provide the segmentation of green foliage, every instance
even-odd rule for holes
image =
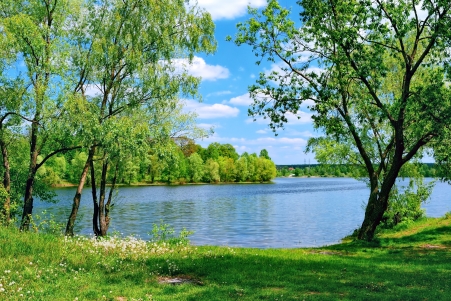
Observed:
[[[248,170],[248,156],[244,156],[242,155],[236,162],[236,177],[237,181],[243,182],[248,180],[249,173]]]
[[[160,221],[160,224],[153,224],[153,228],[151,233],[148,234],[151,236],[151,242],[162,244],[167,244],[170,246],[188,246],[189,242],[188,236],[193,234],[193,231],[187,231],[184,227],[176,237],[174,228],[167,224],[164,224],[163,221]]]
[[[204,181],[207,182],[212,183],[216,183],[220,181],[219,168],[219,164],[215,161],[213,159],[209,158],[205,163],[204,168]]]
[[[245,44],[251,46],[259,65],[264,59],[277,64],[279,68],[271,72],[261,73],[255,84],[248,89],[254,101],[248,113],[255,117],[262,116],[270,120],[270,126],[274,131],[284,126],[290,114],[299,114],[302,107],[306,102],[313,113],[314,126],[324,132],[326,137],[310,139],[307,150],[314,150],[319,162],[330,164],[348,164],[361,166],[365,172],[370,191],[367,208],[359,237],[363,239],[371,239],[388,203],[390,192],[403,165],[413,159],[421,157],[425,147],[434,147],[437,161],[445,164],[449,159],[449,125],[451,118],[451,88],[449,84],[449,68],[451,61],[448,53],[451,42],[451,2],[438,0],[421,3],[422,15],[418,13],[420,1],[327,1],[305,0],[298,1],[300,18],[297,22],[291,20],[291,12],[281,6],[277,0],[270,0],[263,10],[249,9],[250,19],[237,25],[239,31],[234,40],[237,45]]]
[[[259,181],[264,182],[269,181],[275,177],[276,175],[276,168],[274,163],[270,160],[263,157],[259,157],[257,160],[257,164],[256,177]]]
[[[420,206],[430,198],[435,183],[432,181],[428,183],[425,183],[421,174],[421,164],[418,163],[406,164],[401,171],[401,176],[409,176],[409,182],[407,186],[398,188],[396,185],[391,192],[387,210],[385,212],[381,223],[379,227],[384,228],[392,228],[401,223],[408,224],[413,222],[420,218],[425,216],[425,211]]]
[[[298,177],[302,175],[302,170],[299,168],[295,168],[294,171],[294,176]]]
[[[9,207],[5,207],[7,198],[9,197],[9,194],[2,184],[0,184],[0,226],[3,225],[7,224],[6,214],[9,214],[10,210],[10,208]]]
[[[259,157],[261,157],[265,158],[269,160],[271,160],[271,158],[270,158],[267,150],[266,149],[262,149],[260,152]]]
[[[189,172],[190,180],[195,183],[201,181],[204,173],[203,161],[201,157],[198,153],[193,153],[188,157],[189,167]]]
[[[57,223],[53,214],[49,214],[44,210],[39,214],[35,214],[32,216],[30,216],[30,224],[34,232],[41,232],[43,233],[55,235],[62,236],[65,227],[65,223]]]

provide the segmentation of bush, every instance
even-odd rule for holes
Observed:
[[[401,223],[409,223],[425,216],[425,211],[421,207],[422,203],[426,202],[429,198],[432,192],[434,186],[434,182],[426,183],[423,182],[423,178],[410,178],[408,186],[404,187],[404,191],[400,193],[399,189],[395,186],[392,191],[389,201],[389,204],[382,221],[379,227],[386,228],[392,228]]]
[[[189,244],[188,236],[193,234],[195,232],[186,230],[185,228],[180,231],[179,236],[175,236],[175,230],[167,224],[165,224],[161,220],[159,225],[153,224],[152,232],[148,233],[151,237],[151,242],[158,243],[162,243],[170,245],[170,246],[183,245],[185,246]]]

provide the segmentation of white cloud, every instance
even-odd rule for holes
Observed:
[[[259,130],[255,133],[260,134],[265,134],[268,132],[264,130]]]
[[[253,102],[254,101],[250,98],[249,93],[247,93],[230,99],[229,103],[239,106],[248,106],[252,104]]]
[[[203,58],[195,56],[191,64],[190,65],[187,59],[176,59],[172,61],[176,69],[186,69],[189,74],[198,77],[202,77],[202,80],[209,81],[215,81],[219,79],[224,79],[229,77],[230,73],[228,69],[222,66],[218,65],[211,65],[207,64]]]
[[[226,1],[222,0],[198,0],[198,5],[203,8],[207,10],[212,16],[213,20],[224,19],[233,19],[245,15],[247,10],[247,6],[249,5],[252,7],[258,8],[262,7],[266,5],[266,0],[250,0],[246,1],[240,0],[230,0]]]
[[[287,131],[285,131],[285,134],[289,136],[305,137],[308,138],[315,137],[315,135],[309,131],[302,131],[302,132],[291,129],[287,129]]]
[[[228,90],[224,91],[220,91],[212,93],[210,93],[206,96],[208,97],[213,96],[219,96],[232,94],[232,92]]]
[[[94,97],[102,95],[102,93],[99,88],[95,85],[94,84],[90,84],[86,86],[85,91],[85,95],[90,97]]]
[[[288,124],[294,125],[295,124],[302,124],[311,123],[313,122],[312,118],[313,114],[302,111],[298,111],[298,113],[296,114],[290,113],[286,113],[287,121],[288,119]]]
[[[218,124],[202,123],[198,123],[197,126],[203,129],[208,130],[212,129],[214,130],[222,127]]]
[[[239,113],[239,109],[237,108],[222,104],[209,104],[201,103],[191,100],[186,100],[184,107],[186,111],[192,111],[196,113],[198,119],[208,119],[221,118],[236,117]]]
[[[255,146],[265,148],[282,148],[285,146],[298,147],[302,147],[307,144],[307,140],[301,138],[275,137],[264,137],[255,139],[251,139],[231,137],[221,137],[215,133],[209,137],[203,140],[209,143],[214,142],[225,143],[229,143],[236,146],[243,147],[241,146],[251,147]]]
[[[289,112],[285,114],[286,117],[288,122],[285,124],[290,125],[308,124],[313,122],[312,117],[313,114],[302,111],[298,111],[298,112],[299,113],[295,114]],[[260,124],[269,125],[270,121],[269,119],[266,119],[262,117],[257,117],[255,121],[251,118],[247,119],[245,122],[249,124],[249,123],[256,122],[254,123]]]

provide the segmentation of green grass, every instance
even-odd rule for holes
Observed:
[[[406,227],[381,233],[373,243],[349,242],[322,248],[300,249],[258,249],[217,247],[169,246],[162,244],[152,244],[133,239],[121,240],[114,238],[100,242],[81,238],[67,239],[50,235],[30,233],[21,233],[12,229],[0,228],[0,300],[211,300],[451,300],[451,216],[447,218],[423,219]],[[178,277],[189,281],[181,285],[163,284],[159,281]]]

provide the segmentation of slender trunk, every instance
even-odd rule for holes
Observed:
[[[5,143],[2,138],[0,141],[0,144],[2,155],[4,171],[3,185],[5,190],[7,194],[3,205],[2,212],[2,221],[4,221],[5,225],[9,225],[11,219],[10,208],[10,196],[11,184],[10,171],[10,167],[7,148]]]
[[[94,163],[92,159],[90,163],[91,169],[91,185],[93,204],[93,220],[92,218],[93,224],[93,231],[96,237],[100,236],[100,231],[98,223],[99,217],[99,205],[97,199],[96,183],[95,176],[95,174]]]
[[[35,178],[36,171],[34,167],[30,167],[30,171],[26,183],[24,202],[23,209],[22,219],[21,223],[20,230],[24,231],[28,231],[31,219],[32,212],[33,206],[33,199],[32,195],[33,191],[33,187]]]
[[[90,165],[94,155],[95,150],[95,146],[92,146],[89,152],[87,160],[82,171],[77,189],[74,197],[72,206],[72,210],[70,214],[66,228],[65,235],[68,236],[74,236],[74,227],[81,199],[81,195],[87,176]]]
[[[111,187],[109,193],[108,199],[105,208],[105,216],[106,230],[108,230],[110,222],[110,220],[111,220],[109,216],[111,204],[112,203],[113,193],[116,187],[118,171],[118,165],[119,167],[118,163],[116,166],[114,175]]]
[[[33,121],[31,127],[30,153],[30,160],[28,177],[26,183],[23,211],[21,224],[20,229],[21,230],[29,231],[30,219],[32,214],[33,204],[33,198],[32,196],[35,177],[37,170],[37,160],[38,154],[37,145],[38,125],[36,121]]]
[[[107,228],[105,217],[105,206],[106,184],[106,180],[108,165],[108,161],[103,161],[102,171],[100,188],[99,203],[99,213],[100,235],[104,237],[107,233]]]

